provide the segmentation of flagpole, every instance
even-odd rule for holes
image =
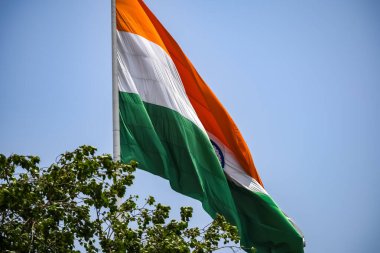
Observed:
[[[112,22],[111,20],[112,40],[112,103],[113,125],[113,158],[116,162],[120,160],[120,136],[119,113],[119,91],[117,82],[116,71],[117,66],[116,51],[116,7],[115,0],[111,0],[111,16]]]

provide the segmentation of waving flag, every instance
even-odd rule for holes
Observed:
[[[238,227],[241,237],[241,244],[245,247],[254,247],[261,253],[296,253],[303,252],[303,237],[293,224],[278,207],[265,190],[248,148],[239,130],[226,110],[203,80],[176,42],[142,1],[138,0],[116,0],[116,24],[114,34],[114,49],[115,55],[114,78],[117,88],[116,106],[118,104],[118,122],[115,128],[116,143],[120,142],[120,156],[122,162],[128,162],[133,159],[139,161],[140,168],[169,180],[172,188],[176,191],[201,201],[204,209],[213,217],[218,213],[224,215],[227,220]],[[116,144],[116,157],[119,151]]]

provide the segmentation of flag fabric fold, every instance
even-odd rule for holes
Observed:
[[[203,208],[213,217],[218,213],[224,215],[227,220],[238,227],[241,238],[241,245],[247,248],[255,247],[259,253],[303,253],[303,238],[300,232],[283,213],[267,193],[256,169],[248,147],[233,120],[175,41],[144,3],[139,0],[116,0],[116,50],[117,64],[116,79],[119,89],[119,108],[121,160],[126,163],[133,159],[140,162],[140,168],[169,180],[171,187],[178,192],[201,201]]]

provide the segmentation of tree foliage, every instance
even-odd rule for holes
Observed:
[[[56,162],[45,168],[39,166],[40,159],[36,156],[11,155],[7,157],[0,153],[0,252],[7,252],[143,252],[210,252],[226,247],[234,251],[238,249],[234,243],[238,243],[239,239],[236,227],[229,224],[222,216],[218,215],[213,222],[203,228],[189,227],[189,222],[193,211],[191,207],[181,207],[179,220],[169,219],[170,207],[157,203],[153,197],[148,197],[142,205],[138,205],[138,196],[127,196],[126,189],[133,184],[136,163],[125,164],[113,161],[111,155],[96,155],[96,148],[89,146],[82,146],[72,152],[67,152],[59,156]]]

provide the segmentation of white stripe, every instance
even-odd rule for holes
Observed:
[[[196,125],[206,134],[206,132],[187,96],[181,79],[174,63],[168,54],[158,45],[138,35],[121,31],[117,31],[117,58],[118,64],[117,75],[117,79],[120,91],[125,92],[138,94],[144,102],[162,106],[172,109],[191,121]]]
[[[229,179],[239,186],[243,187],[253,192],[258,192],[263,193],[268,195],[265,189],[253,178],[247,174],[239,164],[232,151],[227,148],[219,139],[209,132],[207,132],[209,138],[217,144],[223,153],[225,164],[224,168],[223,168]]]
[[[233,153],[213,135],[205,130],[189,100],[184,89],[181,79],[173,61],[167,53],[158,45],[138,35],[121,31],[117,31],[117,59],[118,63],[117,76],[117,80],[120,91],[125,92],[138,94],[144,102],[162,106],[173,110],[177,112],[194,123],[220,147],[223,153],[225,161],[224,170],[230,180],[237,184],[251,191],[256,192],[267,193],[263,187],[253,178],[246,174],[237,161]]]

